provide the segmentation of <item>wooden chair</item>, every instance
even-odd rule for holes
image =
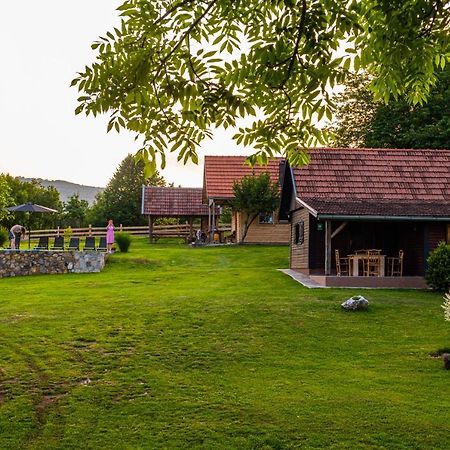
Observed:
[[[387,260],[388,275],[391,276],[403,276],[403,267],[404,251],[400,249],[399,253],[399,257],[388,257]]]
[[[368,250],[365,258],[364,259],[364,270],[363,272],[364,276],[380,276],[381,268],[381,259],[380,255],[382,250]]]
[[[337,276],[350,276],[352,273],[352,269],[351,265],[352,261],[349,257],[340,257],[339,250],[335,249],[336,267],[336,272]]]

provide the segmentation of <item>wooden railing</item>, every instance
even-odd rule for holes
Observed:
[[[174,225],[153,225],[153,233],[161,237],[182,236],[188,236],[190,232],[190,228],[189,224],[178,224]],[[71,236],[74,237],[97,236],[104,236],[106,233],[106,227],[94,227],[90,226],[83,228],[72,228]],[[64,235],[64,228],[59,227],[56,229],[31,230],[30,235],[30,239],[37,239],[40,237],[49,237],[51,238],[60,235]],[[141,236],[149,236],[149,226],[135,226],[127,227],[120,225],[115,228],[115,232],[125,232],[132,235]],[[220,227],[222,231],[231,231],[231,226]]]

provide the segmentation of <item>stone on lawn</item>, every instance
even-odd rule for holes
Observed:
[[[444,363],[444,367],[446,370],[450,370],[450,353],[443,353],[442,356]]]
[[[354,296],[350,298],[341,304],[342,308],[346,310],[352,310],[350,311],[361,310],[365,310],[368,308],[369,304],[368,300],[363,297],[364,296],[359,295],[358,296]]]

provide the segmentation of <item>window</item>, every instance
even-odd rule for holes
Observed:
[[[272,224],[274,223],[273,218],[273,213],[260,213],[259,216],[259,224]]]
[[[301,221],[295,225],[294,230],[294,244],[300,245],[304,243],[304,221]]]

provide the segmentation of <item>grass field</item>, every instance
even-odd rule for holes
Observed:
[[[308,290],[274,269],[288,266],[287,247],[227,247],[192,249],[173,244],[148,245],[144,239],[134,239],[129,254],[114,254],[101,274],[26,277],[0,280],[0,449],[130,449],[134,448],[271,449],[307,448],[450,449],[450,372],[443,370],[443,363],[429,353],[450,345],[450,324],[443,321],[442,296],[431,292],[378,290],[361,292],[372,302],[369,312],[351,313],[340,311],[340,302],[362,291],[330,289]]]

